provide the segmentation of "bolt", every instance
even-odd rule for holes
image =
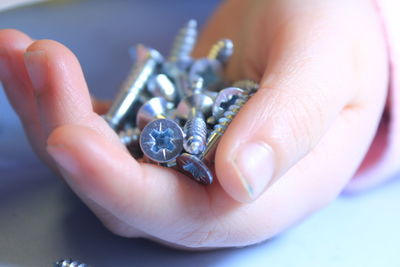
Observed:
[[[153,97],[141,106],[138,111],[136,115],[136,123],[137,127],[141,130],[150,122],[156,119],[164,119],[169,118],[173,107],[174,107],[172,103],[168,102],[165,98],[159,97]]]
[[[140,99],[140,94],[143,90],[146,83],[163,60],[163,59],[159,52],[155,50],[139,44],[136,48],[136,61],[127,78],[123,84],[115,100],[104,118],[114,130],[118,130],[121,126],[124,119],[127,115],[128,111],[138,103]]]
[[[183,149],[183,142],[184,134],[182,128],[175,122],[171,120],[167,119],[158,119],[153,121],[146,125],[140,135],[140,146],[144,154],[150,159],[156,162],[161,163],[166,163],[171,161],[175,159],[179,156]]]
[[[213,60],[214,59],[219,60],[222,64],[226,64],[228,62],[234,51],[234,46],[232,41],[228,39],[222,39],[213,45],[209,53],[208,58]]]
[[[74,261],[70,259],[64,259],[57,261],[54,265],[54,267],[90,267],[87,264],[81,263],[77,261]]]

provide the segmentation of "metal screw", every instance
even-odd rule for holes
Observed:
[[[213,116],[217,119],[219,119],[228,108],[235,102],[239,95],[243,94],[243,90],[237,87],[230,87],[224,89],[219,92],[214,102],[213,108],[212,113],[213,111]]]
[[[255,92],[255,89],[250,91],[245,91],[239,95],[233,104],[229,106],[228,110],[224,112],[223,116],[219,119],[217,124],[215,125],[213,131],[209,135],[206,148],[202,154],[200,155],[200,159],[205,159],[210,162],[215,152],[216,146],[229,125],[233,119],[237,114],[241,108]]]
[[[89,265],[83,263],[77,262],[79,261],[74,261],[70,259],[64,259],[57,261],[54,265],[54,267],[89,267]]]
[[[140,136],[140,146],[144,154],[150,159],[159,163],[165,163],[174,160],[182,152],[183,148],[183,144],[184,134],[181,127],[175,122],[171,120],[167,119],[158,119],[153,121],[146,125],[143,130]]]
[[[204,80],[204,87],[210,90],[214,91],[219,89],[223,80],[223,67],[221,62],[215,59],[203,58],[195,61],[191,66],[188,73],[189,81],[193,81],[197,79],[197,77],[202,77]]]
[[[159,97],[153,97],[140,107],[136,115],[136,123],[137,127],[141,130],[142,129],[150,122],[156,119],[165,119],[170,117],[170,115],[171,111],[174,106],[172,103],[168,102],[165,98]]]
[[[197,21],[193,19],[188,21],[186,25],[181,29],[176,37],[169,57],[169,61],[179,64],[181,63],[186,64],[191,61],[191,54],[196,43],[198,34],[197,27]]]
[[[188,176],[192,178],[198,182],[204,184],[211,184],[213,181],[213,174],[203,161],[198,157],[187,153],[183,153],[183,154],[179,156],[176,160],[176,163],[180,170],[182,172]]]
[[[153,77],[148,81],[147,86],[147,90],[152,96],[157,97],[161,97],[165,98],[168,102],[175,103],[177,103],[179,99],[179,95],[175,85],[173,83],[165,74],[158,74]]]
[[[136,49],[137,60],[124,83],[123,84],[115,100],[107,113],[104,117],[105,119],[114,130],[118,130],[120,128],[124,118],[126,117],[129,110],[138,103],[140,93],[143,91],[145,84],[149,78],[155,71],[157,67],[163,60],[163,58],[159,52],[155,50],[139,44]]]
[[[208,56],[209,59],[215,59],[219,61],[223,64],[225,64],[228,62],[234,51],[234,46],[232,41],[228,39],[221,39],[221,40],[214,44],[211,49]]]

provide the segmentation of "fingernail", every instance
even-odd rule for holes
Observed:
[[[57,164],[61,169],[61,171],[62,171],[69,175],[73,175],[78,173],[78,165],[76,161],[73,157],[71,157],[67,150],[62,146],[57,145],[55,146],[49,146],[48,145],[47,150],[51,157],[55,160]]]
[[[236,172],[250,200],[253,200],[263,193],[266,188],[270,183],[274,173],[275,163],[273,152],[270,146],[264,143],[258,142],[253,143],[246,143],[241,145],[234,155],[233,162]]]
[[[40,94],[45,86],[47,79],[47,59],[45,51],[41,50],[37,50],[33,51],[29,51],[24,54],[25,63],[30,79],[33,86],[36,94]]]

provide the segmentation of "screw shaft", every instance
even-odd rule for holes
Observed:
[[[198,34],[197,29],[197,21],[192,19],[181,29],[176,37],[170,54],[169,61],[174,62],[180,61],[184,61],[190,59],[190,55],[196,43]]]

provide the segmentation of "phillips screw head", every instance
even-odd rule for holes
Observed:
[[[179,156],[183,149],[183,145],[184,135],[182,128],[175,122],[171,120],[167,119],[158,119],[149,123],[143,130],[140,136],[140,146],[144,154],[150,159],[156,162],[161,163],[165,163],[173,160]]]

